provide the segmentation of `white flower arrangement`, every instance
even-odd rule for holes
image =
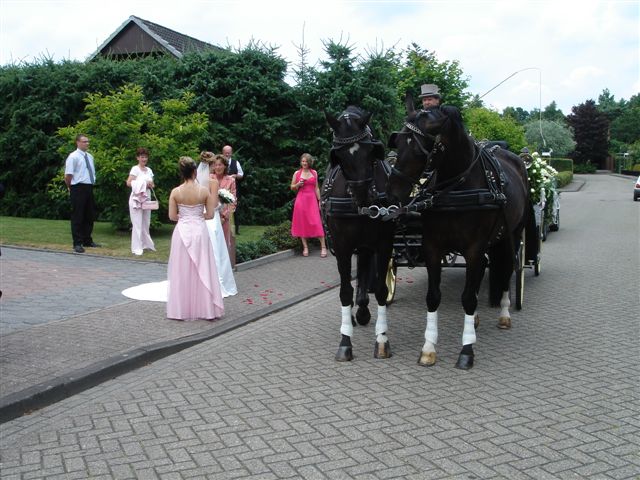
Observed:
[[[541,158],[537,151],[531,155],[531,163],[527,166],[527,170],[531,191],[532,200],[534,204],[544,203],[548,200],[553,198],[553,192],[556,188],[555,179],[557,172],[554,168],[547,164],[545,160]]]
[[[221,187],[218,191],[218,196],[221,203],[226,204],[230,204],[235,202],[235,198],[233,194],[228,190]]]

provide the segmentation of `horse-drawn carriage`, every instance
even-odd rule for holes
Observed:
[[[375,332],[374,357],[387,359],[391,354],[388,337],[387,307],[390,289],[395,290],[395,275],[399,266],[424,266],[428,269],[427,320],[419,364],[427,366],[436,364],[436,346],[438,335],[438,308],[441,300],[440,283],[442,266],[457,266],[464,256],[465,282],[462,298],[464,314],[463,347],[458,357],[456,368],[470,369],[474,362],[473,345],[476,340],[478,294],[483,277],[488,269],[490,305],[499,307],[498,328],[511,328],[510,305],[511,278],[516,271],[516,307],[522,308],[525,265],[539,265],[539,228],[536,224],[524,161],[516,155],[504,149],[478,145],[466,134],[460,112],[452,107],[415,111],[412,97],[406,98],[407,118],[402,129],[391,136],[389,146],[396,149],[397,159],[389,173],[382,157],[384,150],[379,141],[374,140],[368,125],[369,116],[356,107],[350,107],[337,118],[326,114],[333,131],[331,162],[322,190],[322,212],[329,239],[336,258],[341,279],[340,295],[342,323],[340,331],[343,336],[335,359],[339,361],[353,360],[351,338],[355,324],[366,325],[371,317],[368,310],[368,291],[374,291],[378,305]],[[354,290],[351,284],[351,257],[357,253],[357,312],[355,318],[351,314]],[[370,281],[375,270],[375,280],[372,287]]]
[[[388,291],[387,302],[391,305],[395,296],[397,281],[397,272],[399,267],[413,268],[425,266],[422,241],[423,230],[420,211],[409,211],[404,215],[400,216],[397,220],[392,256],[386,278]],[[547,238],[542,233],[554,227],[550,223],[549,206],[543,202],[533,205],[537,235],[530,235],[528,241],[524,234],[517,247],[514,272],[515,276],[514,287],[515,305],[518,310],[522,309],[524,298],[524,273],[527,268],[533,269],[536,277],[540,274],[541,248],[541,242]],[[410,203],[420,203],[423,198],[424,192],[429,192],[429,184],[433,183],[432,172],[424,172],[423,176],[410,194]],[[457,251],[449,251],[442,258],[442,268],[465,268],[466,264],[462,255]],[[440,205],[433,205],[427,208],[454,211],[460,211],[464,209],[478,209],[478,204],[464,205],[449,204],[445,201],[439,201]],[[497,148],[506,148],[506,142],[484,142],[476,142],[479,149],[487,149],[490,155]],[[553,211],[559,216],[559,195],[556,191],[556,205]],[[395,155],[391,154],[388,158],[392,164],[395,160]],[[538,243],[527,248],[526,241]]]

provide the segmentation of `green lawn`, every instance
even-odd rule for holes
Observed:
[[[72,242],[70,228],[70,222],[66,220],[51,220],[0,216],[0,244],[33,247],[57,250],[72,251]],[[107,256],[126,257],[133,259],[164,261],[168,260],[170,242],[174,224],[166,224],[150,233],[156,247],[156,252],[145,251],[142,257],[134,256],[130,250],[130,232],[116,231],[109,222],[96,222],[94,225],[93,238],[95,242],[101,244],[102,248],[87,249],[88,252]],[[237,244],[256,240],[260,238],[266,227],[262,226],[241,226],[236,240]]]

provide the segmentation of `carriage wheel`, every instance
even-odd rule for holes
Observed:
[[[558,209],[555,216],[554,223],[553,222],[550,226],[549,224],[549,230],[554,232],[559,230],[560,216],[560,210]]]
[[[537,242],[538,244],[537,252],[536,257],[534,261],[534,272],[535,276],[539,276],[541,267],[540,265],[542,246],[542,242],[544,239],[542,236],[544,231],[544,227],[540,226],[543,227],[539,229]]]
[[[397,267],[392,257],[389,262],[387,273],[385,281],[386,285],[388,289],[388,293],[386,301],[386,304],[389,305],[393,302],[395,295],[396,290],[397,274]]]
[[[443,266],[450,267],[456,266],[455,265],[457,258],[457,254],[455,253],[447,253],[443,258]]]
[[[525,264],[524,257],[525,257],[524,244],[525,233],[523,229],[522,236],[519,247],[517,255],[516,282],[516,297],[515,301],[517,310],[521,310],[522,308],[524,297],[524,271],[525,273],[524,264]]]

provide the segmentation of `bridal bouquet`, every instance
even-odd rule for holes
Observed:
[[[229,204],[235,202],[235,197],[229,190],[222,188],[218,190],[218,194],[220,202],[224,204]]]

